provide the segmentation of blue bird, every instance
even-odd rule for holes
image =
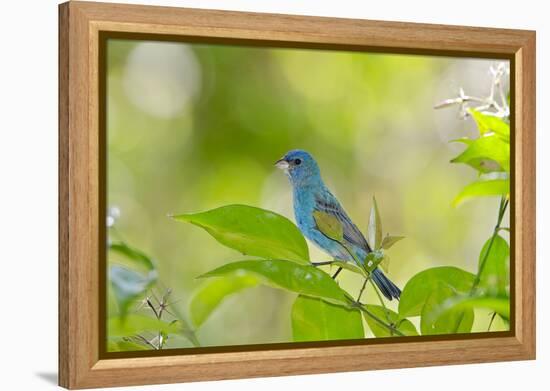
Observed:
[[[299,228],[306,238],[336,259],[347,262],[354,262],[354,259],[342,244],[324,235],[318,228],[314,216],[316,211],[334,216],[343,226],[343,241],[347,248],[352,250],[358,259],[364,260],[367,254],[372,250],[364,236],[351,220],[336,198],[325,185],[321,177],[319,166],[315,160],[308,152],[301,150],[292,150],[274,164],[284,171],[288,177],[293,189],[293,201],[295,218]],[[381,270],[377,268],[372,274],[372,279],[388,300],[400,298],[401,290],[385,276]]]

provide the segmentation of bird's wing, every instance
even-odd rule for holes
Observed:
[[[342,225],[343,231],[343,239],[350,244],[360,248],[367,252],[372,251],[368,243],[362,233],[352,221],[332,194],[328,194],[330,195],[324,199],[316,196],[314,209],[323,213],[331,215],[337,218]]]

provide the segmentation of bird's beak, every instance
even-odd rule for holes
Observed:
[[[275,162],[275,166],[280,169],[285,170],[289,168],[289,163],[283,158]]]

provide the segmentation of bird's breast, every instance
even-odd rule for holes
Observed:
[[[314,228],[315,224],[313,216],[314,206],[314,199],[311,193],[307,191],[303,191],[299,188],[295,190],[293,196],[293,203],[295,218],[297,224],[301,231],[307,236],[307,231]]]

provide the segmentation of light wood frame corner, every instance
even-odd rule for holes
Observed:
[[[81,2],[71,2],[59,5],[59,384],[68,388],[81,388],[316,373],[512,360],[535,359],[535,32],[529,31],[297,16]],[[515,220],[515,229],[511,237],[514,259],[513,308],[514,320],[510,334],[496,338],[422,340],[418,339],[357,345],[272,349],[165,356],[103,359],[100,353],[99,300],[104,297],[101,288],[99,261],[104,244],[101,240],[105,217],[100,215],[101,197],[101,174],[106,160],[101,153],[99,75],[101,33],[156,34],[163,39],[183,40],[192,39],[274,46],[338,48],[382,52],[502,58],[511,60],[511,80],[513,87],[511,123],[514,130],[514,163],[512,216]]]

